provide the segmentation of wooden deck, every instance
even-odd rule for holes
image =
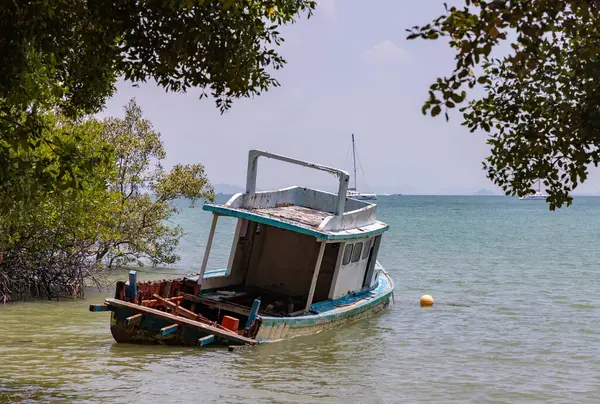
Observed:
[[[312,209],[300,206],[295,206],[283,206],[272,208],[263,208],[245,209],[249,212],[266,216],[282,220],[286,220],[314,228],[318,228],[325,218],[331,216],[331,213]]]

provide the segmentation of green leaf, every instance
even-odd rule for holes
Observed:
[[[455,69],[434,81],[430,88],[426,107],[433,106],[431,116],[441,114],[441,105],[432,100],[443,100],[447,109],[465,101],[467,89],[481,83],[482,87],[475,91],[469,103],[460,109],[464,119],[463,125],[471,131],[480,129],[488,134],[491,153],[484,166],[489,178],[510,195],[523,195],[532,182],[541,177],[547,180],[549,209],[554,209],[572,203],[570,193],[588,177],[587,166],[600,163],[600,136],[594,136],[600,129],[600,92],[598,88],[598,42],[590,39],[600,37],[600,14],[595,3],[572,0],[558,2],[464,2],[477,6],[463,9],[451,9],[426,25],[414,27],[411,31],[426,39],[438,30],[453,37],[447,42],[455,59]],[[515,39],[511,46],[514,53],[504,58],[490,58],[495,48],[506,36],[505,28],[515,32]],[[472,66],[473,71],[480,72],[477,77],[468,69]]]
[[[455,103],[460,103],[464,100],[463,96],[460,95],[456,93],[452,93],[451,92],[450,97]]]
[[[43,160],[48,166],[68,168],[75,176],[86,177],[96,167],[85,154],[86,133],[66,135],[51,139],[51,134],[63,121],[71,123],[97,114],[114,93],[117,79],[123,77],[134,85],[151,79],[166,90],[181,92],[198,89],[204,97],[209,89],[222,113],[231,108],[235,99],[254,97],[279,85],[274,74],[287,63],[277,52],[284,39],[280,35],[281,28],[311,15],[317,5],[314,0],[251,2],[224,0],[209,2],[202,0],[164,0],[140,3],[128,1],[110,2],[56,0],[2,6],[3,32],[7,33],[0,41],[0,132],[8,150],[0,161],[0,166],[11,170],[0,170],[0,197],[7,201],[14,197],[26,199],[35,195],[27,195],[29,189],[67,190],[71,182],[64,182],[49,175],[39,179],[38,187],[20,186],[19,179],[28,175],[26,166],[13,164],[18,153],[25,160]]]

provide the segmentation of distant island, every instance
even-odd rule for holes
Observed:
[[[237,193],[244,192],[243,188],[239,186],[227,184],[215,184],[213,185],[214,193],[217,194],[232,195]]]
[[[480,189],[474,193],[474,195],[483,196],[494,196],[499,195],[499,194],[493,191],[486,189]]]

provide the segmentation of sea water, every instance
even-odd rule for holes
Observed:
[[[391,226],[384,236],[378,260],[396,281],[395,304],[380,315],[319,334],[234,352],[212,348],[204,349],[116,344],[109,333],[109,313],[88,313],[87,305],[100,302],[113,292],[89,290],[85,300],[17,303],[0,308],[0,402],[92,402],[221,403],[260,402],[290,403],[545,402],[600,402],[600,198],[576,197],[573,206],[550,213],[544,201],[522,201],[507,197],[443,196],[407,196],[381,197],[378,201],[378,218]],[[140,268],[141,278],[167,278],[199,270],[211,220],[211,215],[180,200],[181,213],[170,221],[185,229],[180,249],[181,261],[169,268]],[[220,219],[209,267],[222,268],[227,262],[235,222]],[[436,299],[433,308],[419,308],[419,296],[431,294]]]

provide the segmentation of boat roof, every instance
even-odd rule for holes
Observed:
[[[235,194],[225,205],[205,204],[203,209],[217,214],[239,218],[312,236],[322,240],[338,240],[368,237],[380,234],[389,229],[388,225],[376,219],[376,204],[347,197],[349,175],[344,171],[333,168],[256,150],[251,150],[249,157],[247,187],[246,193]],[[255,192],[258,157],[266,157],[329,172],[337,176],[340,181],[339,192],[335,194],[306,187],[297,186],[269,191]]]
[[[352,228],[335,231],[324,229],[324,225],[329,221],[332,216],[330,213],[302,206],[284,206],[251,208],[233,208],[227,205],[205,204],[203,209],[217,214],[239,218],[304,234],[323,240],[338,240],[368,237],[380,234],[388,230],[389,226],[383,222],[377,221],[368,224],[360,225]]]

